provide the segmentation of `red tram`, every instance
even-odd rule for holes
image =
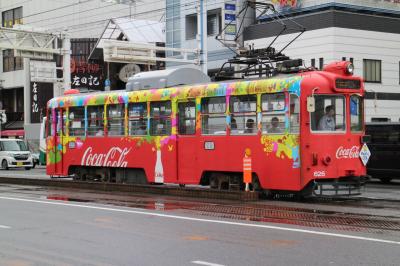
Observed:
[[[252,187],[256,190],[313,193],[356,194],[366,179],[366,162],[370,153],[364,141],[364,109],[363,102],[364,88],[362,78],[353,76],[351,62],[338,62],[326,66],[323,71],[312,71],[274,78],[191,85],[169,88],[132,91],[116,91],[86,94],[71,94],[55,98],[48,102],[47,149],[47,174],[54,176],[73,175],[75,179],[145,184],[152,183],[201,184],[220,189],[243,189],[243,160],[246,151],[251,159]]]

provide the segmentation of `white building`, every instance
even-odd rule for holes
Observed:
[[[333,61],[342,60],[352,61],[355,66],[355,75],[363,76],[365,80],[365,86],[367,91],[365,108],[367,121],[400,121],[400,5],[400,1],[390,0],[339,1],[325,0],[299,0],[295,1],[289,1],[283,6],[275,5],[287,16],[304,26],[307,30],[283,52],[292,58],[302,58],[307,66],[313,66],[319,68]],[[267,46],[275,37],[281,29],[281,24],[271,21],[269,17],[265,15],[259,23],[246,28],[244,36],[246,45],[254,44],[254,48],[262,48]],[[279,37],[273,46],[278,50],[282,48],[298,34],[290,32]],[[289,25],[294,25],[286,18],[284,21]]]
[[[142,1],[130,0],[67,0],[63,1],[45,0],[1,0],[0,5],[0,11],[2,15],[2,26],[10,28],[22,23],[25,29],[42,30],[57,34],[65,31],[71,39],[85,38],[85,42],[88,40],[95,44],[98,39],[111,18],[133,18],[158,21],[163,20],[165,12],[165,0],[155,1],[146,0]],[[14,57],[14,50],[3,50],[1,54],[0,69],[0,109],[5,109],[9,122],[14,120],[17,127],[24,126],[26,137],[38,140],[39,132],[39,125],[26,120],[27,113],[31,111],[30,93],[29,70],[24,67],[24,59],[20,57]],[[60,84],[53,83],[44,96],[57,96],[60,92]],[[82,46],[81,51],[78,44],[77,52],[88,56],[91,45]]]
[[[200,3],[203,2],[203,9],[207,14],[203,24],[206,29],[207,36],[204,40],[207,57],[207,68],[210,75],[219,69],[226,60],[233,57],[234,53],[217,40],[216,36],[223,32],[223,30],[228,22],[225,17],[230,14],[235,14],[238,8],[236,1],[228,0],[221,1],[219,0],[206,0],[202,1],[184,0],[166,0],[166,46],[176,48],[200,48],[201,37],[198,33],[198,14],[200,11]],[[167,67],[174,67],[178,64],[171,63],[167,63]],[[228,39],[233,35],[230,36],[223,34],[221,38]]]

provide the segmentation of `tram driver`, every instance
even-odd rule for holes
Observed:
[[[335,131],[336,128],[334,116],[335,116],[335,112],[333,104],[325,107],[325,115],[320,118],[318,125],[318,130],[325,131]]]

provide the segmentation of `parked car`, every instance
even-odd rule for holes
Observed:
[[[17,168],[21,168],[23,167],[28,170],[33,167],[33,159],[31,153],[28,148],[26,144],[23,140],[15,139],[0,139],[0,164],[2,169]]]
[[[400,165],[399,161],[400,157],[400,123],[386,122],[375,122],[366,124],[366,134],[371,136],[371,141],[368,145],[371,152],[371,156],[367,165],[367,172],[374,178],[379,178],[382,182],[387,183],[396,178],[400,178]]]

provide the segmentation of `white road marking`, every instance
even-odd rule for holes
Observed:
[[[221,264],[212,263],[204,261],[193,261],[190,263],[197,264],[211,266],[225,266]]]
[[[11,227],[3,225],[0,225],[0,229],[10,229]]]
[[[0,196],[0,199],[9,200],[38,203],[53,205],[67,206],[100,210],[111,211],[125,213],[129,213],[145,215],[150,216],[160,217],[183,220],[192,221],[221,224],[239,226],[277,230],[293,232],[309,234],[342,238],[375,242],[390,244],[400,245],[400,241],[387,240],[374,238],[364,237],[352,235],[340,234],[317,231],[284,227],[250,223],[234,222],[228,221],[197,218],[181,216],[150,212],[135,210],[120,209],[107,207],[94,206],[78,204],[74,204],[62,202],[46,201],[21,198],[6,197]]]

